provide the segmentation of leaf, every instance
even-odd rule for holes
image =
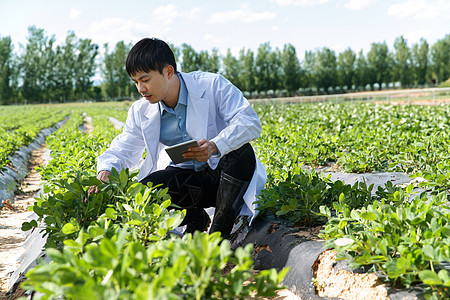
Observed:
[[[67,223],[63,226],[62,231],[65,235],[69,235],[75,232],[76,232],[76,227],[71,223]]]
[[[27,231],[33,228],[33,226],[28,222],[24,222],[22,225],[21,230],[23,231]]]
[[[105,212],[106,216],[110,219],[115,220],[117,219],[117,216],[115,210],[112,208],[110,207],[105,210]]]
[[[135,201],[137,205],[141,205],[143,203],[143,199],[142,194],[138,193],[137,193],[135,197]]]
[[[134,211],[132,207],[129,205],[124,203],[123,205],[122,203],[123,208],[129,212],[130,212]]]
[[[360,218],[364,220],[374,221],[377,220],[377,215],[376,217],[375,213],[369,212],[361,212],[360,214]]]
[[[102,239],[100,243],[99,248],[102,253],[108,257],[115,258],[116,258],[118,254],[118,250],[116,244],[110,240],[105,238],[106,239]]]
[[[102,184],[102,182],[98,179],[95,177],[89,177],[88,179],[84,179],[82,182],[82,185],[85,186],[97,186]]]
[[[77,248],[82,247],[80,246],[82,245],[77,242],[73,240],[69,239],[64,241],[64,245],[71,247],[75,247]]]
[[[419,271],[419,277],[422,281],[424,283],[430,285],[442,285],[443,283],[441,279],[439,277],[434,271],[429,270]]]
[[[406,189],[405,191],[407,194],[411,194],[413,190],[414,187],[413,184],[409,184]]]
[[[144,222],[140,220],[134,219],[135,220],[128,221],[127,224],[132,225],[134,225],[139,226],[143,224]]]

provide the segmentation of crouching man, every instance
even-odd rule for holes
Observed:
[[[116,137],[106,151],[99,156],[97,165],[98,179],[106,182],[113,166],[118,171],[124,168],[130,168],[137,165],[145,149],[147,154],[139,173],[138,180],[142,183],[152,182],[167,187],[173,203],[186,210],[186,217],[182,225],[187,225],[185,233],[192,233],[197,230],[204,231],[210,223],[210,219],[204,208],[215,207],[215,212],[210,229],[210,233],[219,231],[223,237],[229,239],[235,221],[238,215],[249,216],[250,223],[255,214],[255,197],[264,187],[266,179],[266,171],[256,156],[249,142],[259,137],[261,130],[260,120],[249,103],[238,89],[221,75],[198,71],[189,73],[178,72],[173,52],[165,42],[154,38],[144,38],[132,47],[126,61],[126,69],[143,98],[135,102],[129,110],[123,132]],[[198,147],[192,147],[182,156],[189,160],[175,165],[164,151],[165,147],[175,145],[192,139],[198,141]],[[91,187],[90,192],[98,192],[97,187]]]

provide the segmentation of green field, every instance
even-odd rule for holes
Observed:
[[[275,214],[294,225],[324,226],[321,234],[330,248],[338,249],[340,257],[351,257],[353,266],[368,265],[385,275],[386,280],[402,288],[424,282],[431,296],[445,295],[450,279],[445,263],[450,260],[450,216],[448,208],[450,184],[450,105],[421,106],[347,102],[321,102],[293,104],[253,104],[261,120],[263,130],[260,138],[252,142],[256,153],[268,171],[267,185],[258,200],[261,214]],[[250,249],[240,250],[236,266],[226,279],[236,288],[226,292],[219,272],[231,257],[229,248],[216,237],[203,234],[181,240],[165,238],[167,232],[177,226],[183,218],[182,214],[168,209],[168,196],[165,191],[141,186],[135,182],[135,173],[123,172],[115,175],[110,183],[102,185],[102,193],[92,196],[86,205],[87,188],[96,182],[95,160],[120,131],[113,127],[108,116],[125,122],[129,102],[111,102],[44,106],[1,107],[1,116],[24,111],[30,112],[30,124],[3,121],[4,133],[20,135],[29,125],[35,132],[68,116],[66,124],[46,139],[53,158],[47,166],[40,168],[45,192],[32,208],[46,226],[48,237],[46,249],[55,264],[38,267],[29,273],[25,286],[50,295],[64,294],[68,297],[103,297],[119,293],[139,295],[149,294],[164,297],[186,294],[220,298],[246,294],[254,290],[270,294],[281,280],[284,272],[268,271],[258,277],[246,288],[242,288],[242,282],[250,278]],[[423,180],[407,187],[388,186],[375,192],[363,184],[351,186],[339,181],[333,182],[316,171],[306,171],[310,168],[326,168],[348,172],[364,173],[373,171],[404,172],[413,177],[419,177]],[[92,118],[93,131],[88,134],[77,129],[84,123],[83,112]],[[152,263],[150,267],[141,266],[133,259],[137,255]],[[51,110],[55,117],[46,126],[40,123]],[[198,249],[209,249],[207,257],[201,262]],[[38,226],[36,222],[24,223],[25,230]],[[161,275],[150,284],[146,281],[156,273]],[[419,187],[429,192],[412,195]],[[215,288],[209,284],[212,275],[216,281]],[[7,157],[12,151],[1,149]],[[142,274],[140,279],[134,279],[136,274]],[[78,280],[66,280],[78,275]],[[184,254],[176,258],[176,251]],[[191,285],[198,280],[202,285]]]

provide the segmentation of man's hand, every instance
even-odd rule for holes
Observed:
[[[97,179],[98,179],[103,182],[108,182],[109,180],[108,176],[112,174],[110,173],[112,172],[105,170],[98,172]],[[98,187],[96,186],[91,186],[88,191],[88,196],[93,193],[99,193]]]
[[[202,140],[198,141],[199,146],[197,147],[193,147],[188,149],[188,151],[183,153],[182,155],[184,158],[193,159],[200,162],[207,162],[211,155],[215,154],[218,150],[217,147],[214,142],[205,140],[206,139],[200,139]]]

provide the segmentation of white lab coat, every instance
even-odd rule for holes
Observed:
[[[181,73],[188,91],[188,98],[186,128],[189,135],[196,140],[204,139],[213,141],[216,145],[222,156],[240,147],[244,144],[259,137],[261,130],[261,126],[259,118],[249,103],[237,88],[221,75],[203,72],[193,72],[191,73]],[[141,180],[151,173],[163,169],[170,163],[170,159],[164,150],[164,145],[159,142],[160,130],[160,114],[159,105],[150,103],[144,97],[134,103],[129,110],[125,126],[122,133],[113,140],[110,147],[98,158],[97,171],[114,169],[119,171],[123,168],[130,168],[137,165],[145,149],[147,149],[147,155],[140,169],[138,180]],[[256,157],[256,169],[244,197],[245,204],[240,214],[250,216],[250,223],[257,214],[254,202],[257,196],[264,187],[267,177],[266,170],[260,161]],[[209,166],[213,169],[217,167],[220,157],[212,156],[208,161]]]

